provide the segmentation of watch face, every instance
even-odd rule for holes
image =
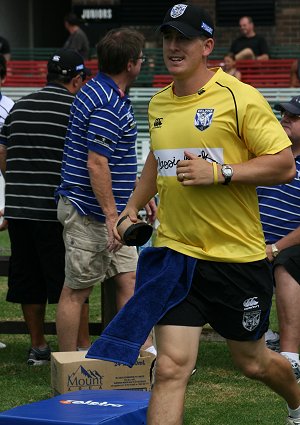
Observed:
[[[225,177],[232,177],[233,173],[233,171],[231,167],[229,166],[223,166],[222,169],[222,173],[224,176]]]

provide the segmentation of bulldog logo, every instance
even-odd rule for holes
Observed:
[[[242,323],[244,328],[249,331],[253,331],[258,325],[260,321],[261,312],[260,310],[258,311],[245,311],[243,315],[243,321]]]
[[[214,112],[214,109],[198,109],[195,116],[194,123],[195,127],[201,131],[203,131],[209,127],[211,125]]]

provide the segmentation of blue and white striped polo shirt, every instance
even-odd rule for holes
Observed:
[[[300,226],[300,155],[296,159],[296,177],[289,183],[271,187],[259,186],[257,189],[261,221],[266,242],[268,244],[276,243],[280,239],[292,231]]]
[[[134,187],[137,171],[137,160],[135,147],[137,134],[136,124],[131,103],[127,95],[122,95],[114,81],[103,73],[98,73],[96,77],[89,81],[77,95],[71,108],[70,119],[66,136],[62,168],[62,181],[56,193],[68,198],[81,215],[91,215],[101,222],[105,222],[105,216],[98,203],[92,189],[87,167],[88,151],[92,151],[107,157],[112,178],[112,189],[118,213],[122,211],[126,205]]]

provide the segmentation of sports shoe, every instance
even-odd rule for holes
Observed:
[[[27,364],[33,366],[38,366],[49,363],[51,355],[51,351],[49,346],[48,345],[45,349],[31,348],[30,348],[28,357]]]
[[[6,348],[6,344],[5,344],[1,342],[0,343],[0,349]]]
[[[292,367],[292,369],[296,378],[298,383],[300,383],[300,364],[296,361],[290,358],[286,355],[281,353],[290,363]]]
[[[280,352],[280,338],[278,333],[277,332],[273,332],[271,329],[267,329],[269,330],[265,333],[265,338],[266,346],[270,349],[276,352]]]
[[[288,416],[287,420],[286,425],[299,425],[300,423],[300,418],[293,418],[289,416]]]
[[[288,358],[289,362],[291,363],[292,369],[296,378],[298,383],[300,383],[300,367],[299,363],[298,363],[295,361]],[[299,420],[300,422],[300,419]]]
[[[276,341],[268,340],[266,342],[266,346],[273,351],[278,352],[279,354],[280,350],[280,340]]]

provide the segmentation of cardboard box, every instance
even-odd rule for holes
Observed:
[[[51,355],[51,385],[55,395],[84,389],[91,390],[101,389],[106,390],[118,389],[119,390],[130,390],[151,391],[152,371],[155,361],[155,356],[149,352],[142,351],[135,365],[131,369],[127,366],[116,363],[105,361],[85,358],[86,351],[78,351],[74,352],[53,352]]]

